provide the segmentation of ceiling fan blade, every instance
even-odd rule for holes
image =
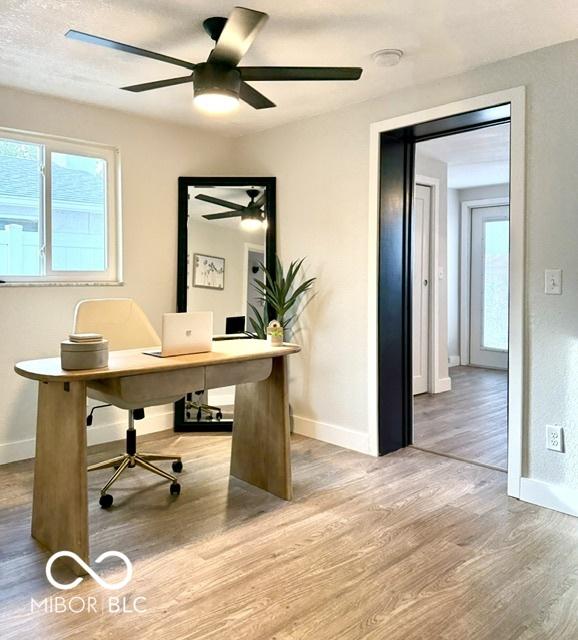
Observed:
[[[69,30],[64,36],[68,38],[117,50],[132,54],[157,60],[189,69],[194,71],[195,64],[175,58],[111,40],[97,36],[73,30]]]
[[[241,7],[235,7],[229,16],[225,25],[208,60],[210,62],[236,66],[251,46],[258,32],[264,25],[268,18],[268,14]]]
[[[260,195],[255,201],[255,203],[254,203],[256,207],[261,208],[265,203],[266,197],[266,193],[264,190]]]
[[[240,211],[246,208],[242,205],[202,194],[195,195],[195,199],[225,207]]]
[[[223,213],[211,214],[203,215],[202,217],[208,220],[224,219],[242,216],[242,212],[238,211],[228,211]]]
[[[362,68],[354,67],[239,67],[243,81],[320,81],[353,80],[359,79],[362,73]]]
[[[277,106],[272,101],[255,89],[243,81],[240,88],[240,98],[251,106],[256,109],[262,109],[271,108]]]
[[[141,92],[171,86],[193,82],[193,74],[188,76],[180,77],[157,81],[122,87],[123,90],[134,92]]]

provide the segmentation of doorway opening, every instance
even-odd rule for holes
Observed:
[[[423,141],[510,122],[510,204],[508,367],[508,462],[507,491],[509,496],[520,497],[524,478],[524,236],[525,152],[525,88],[518,87],[447,104],[377,122],[371,125],[370,150],[370,229],[368,249],[369,280],[368,285],[368,418],[370,426],[368,452],[383,455],[411,445],[413,440],[413,390],[411,234],[415,171],[415,145]],[[439,272],[433,273],[430,309],[440,305],[438,282]],[[435,338],[437,334],[434,327],[433,355],[429,362],[444,362],[435,356],[446,342]],[[433,251],[435,255],[445,238],[433,233]],[[438,382],[441,386],[452,383],[448,373],[447,381],[440,376]],[[432,229],[436,224],[436,199],[434,197]]]
[[[265,263],[265,254],[264,247],[260,245],[252,243],[244,243],[243,273],[243,308],[245,316],[245,331],[252,331],[252,327],[251,320],[254,319],[254,308],[262,312],[264,304],[254,283],[265,278],[262,267]]]
[[[412,298],[412,347],[414,415],[412,443],[414,447],[507,472],[509,261],[509,242],[510,122],[503,123],[417,142],[415,146],[416,177],[413,197],[411,238]],[[432,186],[425,184],[424,175],[439,182],[441,188],[437,196],[437,226],[432,228],[433,208]],[[431,325],[434,320],[439,346],[434,355]],[[433,309],[432,292],[437,293],[438,303]],[[437,247],[435,260],[431,259],[433,246]]]

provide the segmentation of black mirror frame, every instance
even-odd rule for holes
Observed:
[[[276,177],[256,177],[252,176],[242,177],[178,177],[178,235],[177,258],[177,289],[176,294],[177,312],[187,312],[188,240],[188,217],[189,187],[223,186],[224,187],[253,185],[267,188],[266,206],[267,226],[265,241],[265,260],[268,271],[274,275],[276,268]],[[175,403],[174,420],[174,430],[178,432],[191,431],[231,431],[231,423],[224,424],[220,428],[218,422],[206,424],[185,421],[185,403],[183,399]]]

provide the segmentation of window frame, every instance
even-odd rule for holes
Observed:
[[[39,230],[41,270],[42,275],[7,275],[0,273],[0,286],[29,285],[75,285],[100,284],[105,285],[122,284],[121,184],[120,161],[120,152],[117,147],[75,139],[4,128],[0,127],[0,139],[12,140],[42,146],[41,188]],[[52,179],[52,165],[51,158],[53,153],[62,153],[105,160],[106,166],[106,204],[105,223],[106,227],[105,244],[106,269],[101,271],[61,271],[52,269],[52,203],[51,199]]]

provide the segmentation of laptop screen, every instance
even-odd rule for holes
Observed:
[[[245,330],[245,316],[235,316],[226,318],[225,331],[226,334],[234,334],[243,333]]]

